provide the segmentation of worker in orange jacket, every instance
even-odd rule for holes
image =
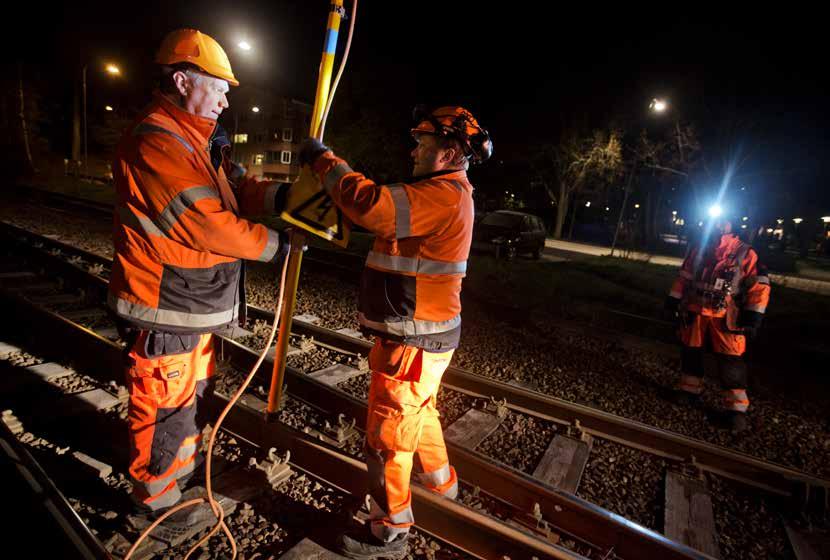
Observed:
[[[425,487],[448,498],[456,498],[459,484],[455,470],[450,466],[435,403],[442,376],[459,342],[461,325],[460,293],[470,248],[474,217],[473,188],[467,177],[468,165],[486,160],[493,150],[489,136],[468,110],[458,107],[443,107],[431,112],[416,109],[416,126],[411,132],[415,140],[413,178],[408,182],[380,185],[356,171],[317,140],[307,140],[300,151],[300,163],[310,164],[330,196],[348,219],[372,232],[376,237],[362,276],[359,300],[359,323],[364,332],[376,338],[368,359],[372,373],[369,395],[365,450],[369,476],[371,510],[369,531],[342,535],[341,552],[350,558],[404,557],[409,529],[414,521],[411,508],[410,477],[416,452],[422,469],[416,477]]]
[[[708,237],[702,245],[691,247],[674,282],[666,302],[666,309],[680,318],[679,337],[683,346],[681,362],[682,373],[676,389],[680,401],[695,400],[703,391],[703,350],[707,345],[714,352],[723,387],[723,403],[730,428],[736,433],[746,430],[748,426],[746,415],[749,405],[746,364],[743,357],[747,337],[754,338],[758,333],[769,301],[770,285],[766,269],[759,261],[757,253],[732,230],[739,222],[733,217],[715,218]]]
[[[234,186],[227,179],[220,141],[214,146],[217,118],[227,106],[228,85],[238,85],[225,52],[214,39],[192,28],[170,32],[161,45],[155,61],[162,66],[160,86],[153,99],[120,140],[113,166],[116,200],[114,220],[115,253],[108,298],[109,306],[129,333],[127,384],[130,392],[129,417],[130,468],[134,499],[143,511],[154,515],[176,504],[182,497],[180,482],[191,475],[197,466],[201,431],[205,424],[197,408],[205,396],[214,371],[213,334],[245,319],[243,259],[274,262],[287,251],[285,235],[239,217],[240,213],[261,214],[277,212],[280,184],[248,180]]]

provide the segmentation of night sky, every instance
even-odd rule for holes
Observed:
[[[406,126],[413,104],[465,104],[493,134],[497,161],[519,162],[531,145],[555,141],[562,125],[577,119],[599,127],[614,119],[648,124],[647,106],[651,98],[663,95],[670,100],[673,118],[695,122],[706,145],[739,147],[747,162],[739,169],[740,181],[772,205],[790,204],[780,211],[830,213],[830,192],[828,188],[827,93],[825,77],[826,30],[820,18],[803,13],[761,15],[731,14],[698,5],[618,11],[593,3],[568,11],[549,2],[400,2],[365,0],[360,3],[353,47],[342,89],[378,103],[389,115],[390,122]],[[328,7],[324,0],[297,2],[185,2],[100,3],[73,4],[70,11],[23,19],[38,22],[40,42],[19,55],[27,64],[49,66],[67,88],[81,61],[119,60],[127,75],[119,84],[97,84],[122,101],[139,105],[152,88],[153,55],[163,35],[176,27],[191,26],[210,34],[226,46],[239,81],[309,101],[313,93]],[[232,46],[244,36],[255,46],[256,56],[246,57]],[[90,89],[101,79],[90,75]]]

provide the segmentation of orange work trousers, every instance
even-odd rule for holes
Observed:
[[[399,534],[408,532],[414,521],[411,505],[410,477],[413,467],[414,456],[417,452],[421,470],[415,475],[419,482],[429,489],[453,500],[458,494],[458,482],[455,470],[450,466],[436,407],[436,397],[443,374],[450,362],[454,350],[438,353],[434,353],[388,340],[377,339],[369,357],[372,376],[369,393],[366,439],[366,449],[370,496],[370,516],[372,534],[383,541],[391,541]]]
[[[677,388],[688,393],[699,395],[704,391],[704,379],[703,352],[705,347],[709,347],[714,354],[723,387],[722,398],[724,408],[729,411],[745,413],[748,409],[750,402],[747,393],[747,378],[746,365],[743,358],[746,348],[746,336],[739,332],[731,332],[728,327],[726,317],[717,317],[695,314],[679,331],[679,337],[684,347],[681,361],[682,371]]]
[[[128,418],[129,430],[130,460],[129,472],[133,483],[133,499],[154,511],[172,506],[182,497],[178,479],[192,474],[197,464],[202,429],[205,424],[197,413],[198,401],[204,397],[215,368],[212,334],[178,336],[169,334],[141,331],[128,355],[127,381],[130,397]]]

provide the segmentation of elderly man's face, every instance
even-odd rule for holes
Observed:
[[[181,80],[177,79],[177,85],[182,95],[184,108],[189,112],[199,116],[217,120],[222,111],[230,106],[225,93],[229,91],[228,81],[205,74],[189,71],[183,74],[185,79]]]

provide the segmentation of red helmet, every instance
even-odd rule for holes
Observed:
[[[429,112],[422,106],[417,106],[413,113],[413,119],[419,124],[411,130],[411,134],[429,134],[456,139],[461,142],[466,156],[474,163],[481,163],[487,160],[492,154],[493,146],[488,132],[480,126],[471,113],[462,107],[458,106],[444,106]]]

